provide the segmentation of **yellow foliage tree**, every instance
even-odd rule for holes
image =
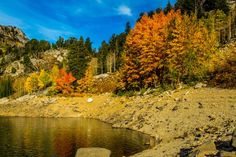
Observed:
[[[39,75],[38,78],[38,83],[39,89],[43,89],[47,87],[51,84],[52,80],[50,76],[45,70],[41,70]]]
[[[50,73],[51,77],[53,83],[51,84],[55,85],[56,83],[57,77],[58,79],[60,75],[60,71],[58,66],[56,65],[54,65],[51,71],[51,75]]]
[[[38,78],[38,74],[34,72],[33,74],[32,72],[26,80],[25,85],[25,89],[28,93],[32,93],[38,91],[39,87],[38,89],[38,82],[39,84]]]

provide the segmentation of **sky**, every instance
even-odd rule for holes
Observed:
[[[136,24],[135,23],[141,12],[147,12],[151,10],[154,10],[159,7],[164,8],[169,0],[0,0],[0,25],[9,25],[18,27],[23,30],[29,39],[47,40],[54,43],[60,35],[66,39],[70,37],[78,37],[82,36],[85,38],[89,37],[93,43],[93,47],[98,48],[103,40],[108,41],[112,34],[118,34],[124,31],[126,22],[130,22],[132,27]],[[174,4],[176,0],[170,0],[171,4]]]

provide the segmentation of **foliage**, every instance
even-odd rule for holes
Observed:
[[[118,73],[114,73],[112,74],[108,74],[98,75],[94,77],[93,84],[92,89],[93,87],[93,92],[96,93],[108,93],[116,91],[116,90],[118,86]]]
[[[24,87],[25,85],[25,89],[28,93],[32,93],[38,91],[39,88],[38,87],[39,82],[38,78],[38,74],[35,72],[33,73],[31,73],[28,78],[27,77]]]
[[[25,50],[26,54],[28,54],[32,56],[37,58],[41,58],[43,52],[45,52],[45,51],[50,49],[51,47],[50,43],[48,41],[44,40],[40,40],[40,41],[35,39],[31,39],[31,40],[27,42],[25,46]]]
[[[7,76],[3,77],[1,77],[0,80],[0,98],[8,96],[12,94],[13,92],[13,79]]]
[[[25,85],[25,89],[28,93],[32,93],[35,92],[39,90],[46,89],[44,88],[49,87],[52,81],[51,76],[46,71],[42,69],[39,74],[35,72],[31,73],[27,79],[26,79],[25,83],[24,87]]]
[[[93,83],[93,69],[91,63],[90,63],[85,73],[85,76],[81,79],[77,81],[78,86],[77,87],[77,91],[82,92],[92,92],[93,88],[92,89]]]
[[[220,51],[213,57],[212,62],[214,66],[212,67],[211,76],[210,85],[215,86],[226,88],[236,88],[236,53],[235,42],[233,42],[220,49]]]
[[[27,73],[31,72],[35,70],[35,68],[32,63],[29,57],[29,55],[24,55],[23,58],[23,63],[25,66],[25,70],[24,68],[25,73]]]
[[[56,42],[55,46],[56,48],[60,48],[64,47],[65,42],[64,44],[64,38],[60,36]]]
[[[170,2],[169,0],[165,8],[164,9],[164,13],[166,14],[172,10],[173,8],[173,7]]]
[[[27,77],[23,76],[21,76],[16,78],[15,78],[13,83],[13,87],[14,93],[12,96],[14,97],[12,98],[17,98],[22,96],[26,94],[27,93],[24,87],[24,85],[26,81]]]
[[[228,14],[230,9],[229,8],[228,3],[227,5],[227,0],[197,0],[199,1],[193,0],[177,0],[176,5],[175,3],[175,8],[176,10],[179,9],[183,12],[181,13],[186,13],[190,15],[192,13],[197,13],[195,14],[199,16],[197,17],[202,17],[206,11],[207,12],[214,10],[221,10],[226,14]]]
[[[205,0],[205,3],[203,5],[204,10],[208,12],[214,10],[220,10],[224,12],[226,14],[228,14],[230,10],[230,9],[227,3],[227,0],[213,0],[215,1],[209,0]]]
[[[74,89],[73,88],[73,83],[76,79],[71,73],[67,73],[64,69],[60,69],[60,73],[59,71],[60,76],[61,77],[57,78],[56,83],[55,90],[64,94],[68,94],[72,93]]]
[[[109,52],[109,45],[104,41],[103,41],[100,48],[99,49],[98,59],[99,65],[100,66],[99,69],[99,73],[102,74],[107,72],[106,59],[107,56]]]
[[[59,79],[60,73],[60,71],[58,66],[56,65],[54,65],[51,71],[51,74],[50,74],[52,81],[52,85],[56,85],[56,81],[58,77]]]
[[[49,86],[50,86],[50,85],[52,81],[51,77],[50,76],[46,71],[42,69],[40,72],[39,76],[38,77],[38,83],[39,89],[44,89]]]
[[[122,82],[125,89],[136,89],[154,87],[160,84],[169,83],[176,84],[181,81],[190,81],[202,79],[205,77],[206,69],[206,64],[212,53],[214,53],[216,46],[216,38],[214,32],[208,32],[203,22],[196,20],[198,19],[194,16],[181,15],[180,11],[175,12],[172,10],[166,16],[162,11],[158,14],[156,13],[151,17],[144,15],[129,34],[126,40],[126,49],[125,64],[121,71],[122,73]]]
[[[83,77],[87,67],[88,62],[90,61],[89,52],[84,45],[84,41],[82,37],[77,41],[78,40],[72,41],[75,42],[71,45],[70,50],[68,54],[68,71],[70,71],[77,79],[81,79]]]

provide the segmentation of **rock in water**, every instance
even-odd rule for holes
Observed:
[[[232,136],[232,141],[231,139],[232,145],[232,147],[236,148],[236,129],[234,129]]]
[[[75,157],[110,157],[111,153],[111,151],[107,149],[103,148],[81,148],[77,150]]]

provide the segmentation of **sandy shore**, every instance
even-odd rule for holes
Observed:
[[[111,94],[91,95],[93,99],[92,103],[87,102],[88,97],[52,97],[29,95],[14,100],[6,99],[0,99],[0,116],[16,116],[39,117],[78,117],[95,118],[110,123],[115,127],[129,128],[135,130],[143,132],[155,137],[156,146],[152,149],[133,155],[136,157],[159,157],[178,156],[180,149],[198,146],[207,141],[212,140],[228,140],[230,134],[236,126],[236,89],[199,88],[199,89],[189,88],[178,90],[165,92],[162,94],[155,93],[143,96],[125,97],[115,97]]]

